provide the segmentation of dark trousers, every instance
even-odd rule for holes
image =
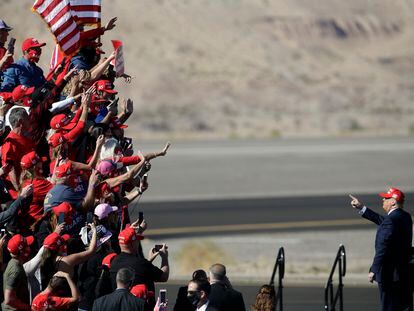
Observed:
[[[380,294],[381,304],[381,311],[413,311],[413,301],[412,292],[410,286],[401,282],[393,282],[389,284],[379,283],[378,284]]]

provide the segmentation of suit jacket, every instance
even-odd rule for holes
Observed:
[[[375,273],[375,280],[379,283],[386,285],[396,281],[407,282],[407,278],[409,270],[409,263],[411,255],[412,231],[412,220],[410,214],[400,208],[393,211],[390,215],[382,216],[367,208],[365,212],[362,216],[378,225],[375,242],[375,256],[370,271]]]
[[[219,311],[216,307],[212,306],[210,302],[208,306],[206,309],[206,311]]]
[[[243,297],[241,293],[231,288],[227,288],[224,284],[219,283],[215,283],[211,285],[211,291],[209,297],[210,302],[209,307],[214,307],[220,311],[245,311],[245,307]]]
[[[132,294],[126,289],[117,289],[113,293],[101,297],[96,300],[93,305],[92,311],[99,311],[130,310],[145,311],[145,304],[144,300],[136,297]]]

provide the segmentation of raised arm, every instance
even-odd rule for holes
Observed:
[[[119,176],[107,179],[105,181],[108,185],[111,188],[115,187],[130,180],[137,174],[138,174],[145,162],[145,158],[142,153],[139,150],[137,155],[140,157],[140,162],[133,167],[130,171]]]
[[[92,232],[92,238],[90,242],[90,244],[87,250],[82,252],[69,255],[62,258],[62,262],[63,261],[70,266],[73,267],[79,264],[88,260],[96,251],[97,241],[97,236],[96,227],[92,222],[90,225]]]

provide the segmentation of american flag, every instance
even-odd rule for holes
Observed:
[[[77,24],[99,24],[101,21],[101,0],[70,0],[70,5],[76,20]]]
[[[72,14],[69,0],[37,0],[33,6],[33,10],[37,12],[48,25],[63,53],[69,55],[76,53],[80,46],[80,31]]]

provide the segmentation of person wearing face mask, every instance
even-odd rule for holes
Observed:
[[[22,169],[21,168],[20,162],[23,156],[28,153],[35,150],[35,145],[30,136],[30,127],[29,116],[24,108],[16,108],[10,113],[9,120],[12,129],[6,138],[1,150],[2,166],[9,164],[10,172],[4,181],[10,195],[14,199],[16,199],[18,194],[20,177]]]
[[[193,306],[195,306],[197,311],[219,311],[215,307],[211,305],[208,298],[210,294],[211,289],[211,285],[209,284],[208,280],[204,279],[200,279],[198,280],[193,280],[189,282],[188,287],[187,294],[187,298]]]
[[[42,69],[36,65],[40,58],[42,50],[40,49],[47,44],[45,43],[40,43],[36,38],[28,38],[23,41],[22,47],[23,57],[18,60],[9,67],[4,73],[3,81],[0,87],[1,91],[11,92],[16,86],[21,85],[28,87],[40,87],[45,84],[46,80]]]
[[[24,237],[20,234],[16,234],[8,241],[7,248],[12,257],[8,264],[3,276],[4,300],[2,304],[2,310],[30,310],[28,285],[27,278],[23,265],[29,257],[30,253],[30,246],[35,241],[33,236]]]

